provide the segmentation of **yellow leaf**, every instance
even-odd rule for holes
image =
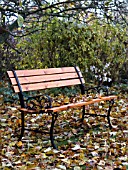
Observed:
[[[69,98],[67,96],[64,100],[64,103],[67,104],[69,103]]]
[[[16,122],[16,124],[21,124],[21,119],[17,119]]]
[[[84,153],[80,153],[80,155],[79,156],[82,161],[85,156]]]
[[[64,158],[66,156],[62,154],[59,155],[60,158]]]
[[[126,152],[126,148],[124,148],[126,147],[122,148],[122,154],[124,155]]]
[[[18,147],[21,147],[22,145],[22,141],[19,141],[17,144]]]
[[[65,163],[70,164],[72,162],[67,158],[63,159],[60,160],[63,161]]]
[[[95,114],[95,111],[94,110],[90,110],[91,115],[92,114]]]
[[[40,154],[42,155],[42,158],[47,158],[47,155],[44,153]]]
[[[118,166],[122,164],[122,162],[120,161],[115,161],[115,164]]]
[[[21,31],[21,27],[18,27],[18,31]]]
[[[84,118],[83,123],[85,126],[87,123],[87,122]]]
[[[22,155],[21,153],[21,157],[26,157],[26,154],[23,153]]]
[[[82,113],[80,113],[79,116],[80,120],[82,117]]]

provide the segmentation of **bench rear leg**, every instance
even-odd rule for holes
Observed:
[[[109,128],[112,129],[112,125],[110,119],[110,114],[112,107],[114,103],[114,100],[111,100],[109,103],[109,107],[107,115],[108,125],[109,123]]]
[[[50,136],[51,144],[54,149],[57,149],[57,147],[54,142],[53,132],[54,128],[55,121],[57,120],[58,114],[57,113],[53,113],[52,116],[52,121],[50,129]]]
[[[21,112],[21,133],[18,140],[19,142],[21,140],[24,134],[24,129],[25,131],[24,124],[24,112]]]
[[[83,106],[82,115],[81,122],[83,123],[84,118],[85,114],[85,105]]]

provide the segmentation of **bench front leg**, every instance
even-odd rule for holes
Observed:
[[[112,101],[109,101],[109,107],[107,115],[108,125],[109,123],[109,128],[112,129],[112,125],[110,119],[110,114],[112,107],[114,103],[114,100],[110,100]]]
[[[21,141],[22,137],[23,137],[25,128],[24,125],[24,113],[25,112],[21,111],[21,133],[19,137],[18,141]]]
[[[57,149],[57,147],[54,142],[53,132],[54,128],[55,121],[56,121],[58,116],[57,111],[56,113],[52,113],[52,120],[50,130],[50,136],[51,144],[54,149]]]

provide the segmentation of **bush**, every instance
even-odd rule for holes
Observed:
[[[18,51],[22,52],[19,54],[14,51],[9,51],[8,62],[3,66],[2,64],[2,72],[10,68],[15,67],[15,69],[32,69],[37,68],[58,67],[76,65],[80,67],[87,82],[91,82],[92,81],[96,83],[98,80],[102,81],[106,80],[112,80],[112,82],[119,81],[121,78],[122,73],[125,77],[127,75],[126,71],[123,66],[126,61],[127,41],[126,28],[122,29],[119,25],[115,26],[108,24],[104,24],[97,21],[92,22],[90,25],[77,25],[73,23],[66,22],[66,23],[55,18],[54,18],[51,23],[47,25],[47,27],[38,33],[34,33],[26,37],[20,39],[16,46]],[[37,26],[40,28],[40,25]]]

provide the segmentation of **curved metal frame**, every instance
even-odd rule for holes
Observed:
[[[108,124],[110,129],[112,129],[112,123],[111,125],[110,115],[112,107],[114,103],[114,100],[113,99],[109,101],[109,107],[107,113],[107,115],[93,114],[86,113],[86,115],[95,116],[107,117]],[[83,122],[85,114],[85,106],[83,106],[83,110],[82,115],[81,122]]]
[[[56,148],[57,150],[57,147],[54,142],[53,132],[54,128],[55,121],[56,121],[58,116],[57,112],[56,112],[52,114],[52,121],[50,129],[50,136],[51,144],[55,150]]]

